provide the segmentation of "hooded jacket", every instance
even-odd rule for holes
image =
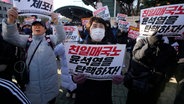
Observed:
[[[61,69],[61,77],[60,75],[61,83],[61,87],[62,87],[68,90],[72,91],[76,89],[77,85],[73,82],[71,74],[69,73],[69,69],[68,69],[66,57],[65,52],[65,48],[63,44],[61,43],[62,44],[58,44],[55,48],[54,50],[55,54],[60,56],[61,60],[60,59]]]

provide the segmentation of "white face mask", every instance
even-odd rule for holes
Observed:
[[[92,40],[97,41],[95,42],[99,42],[104,38],[105,34],[105,29],[99,28],[94,28],[96,29],[92,29],[91,32],[90,37],[91,35]]]

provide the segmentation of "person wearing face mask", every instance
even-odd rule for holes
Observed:
[[[31,26],[30,24],[26,24],[21,28],[24,30],[22,30],[24,34],[26,34],[30,35],[32,33]]]
[[[118,38],[118,37],[121,33],[121,31],[118,27],[118,23],[115,21],[112,28],[111,29],[112,32],[114,36],[116,43]]]
[[[87,79],[84,75],[78,74],[77,75],[73,75],[72,78],[75,83],[77,83],[77,87],[76,96],[74,104],[112,104],[112,94],[111,96],[112,90],[112,83],[119,84],[123,81],[123,79],[122,75],[118,75],[113,77],[112,80],[99,80]],[[84,42],[84,44],[113,44],[109,40],[106,23],[102,18],[98,17],[91,17],[90,20],[87,25],[87,29],[90,34]]]

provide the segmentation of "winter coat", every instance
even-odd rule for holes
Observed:
[[[145,38],[138,40],[133,49],[132,53],[133,57],[131,61],[131,65],[129,70],[128,71],[125,75],[124,80],[124,84],[128,89],[127,99],[126,104],[134,104],[138,103],[143,104],[156,104],[157,101],[161,93],[164,89],[166,84],[169,80],[172,75],[173,75],[176,68],[177,62],[176,56],[176,52],[172,46],[163,42],[160,41],[160,43],[156,45],[150,45],[148,41],[148,38]]]
[[[26,60],[26,64],[28,64],[28,62],[30,59],[33,52],[40,41],[42,40],[42,41],[34,55],[29,67],[30,73],[30,82],[27,84],[25,93],[27,97],[28,97],[32,104],[46,104],[51,100],[58,95],[59,91],[58,79],[57,68],[56,57],[53,50],[45,38],[45,34],[37,36],[36,36],[33,34],[32,38],[33,40],[30,45],[28,51],[28,55]],[[7,25],[6,20],[5,18],[2,22],[2,34],[4,39],[13,44],[17,46],[25,48],[26,46],[27,41],[29,37],[28,35],[21,35],[19,34],[15,24],[8,24]],[[59,24],[55,26],[57,33],[56,35],[50,35],[51,42],[52,42],[54,46],[57,44],[62,42],[65,38],[65,33],[63,29],[63,25]]]
[[[60,75],[61,81],[61,87],[62,87],[68,90],[72,91],[76,89],[76,85],[73,81],[70,73],[69,72],[68,65],[67,67],[67,62],[66,58],[64,45],[61,43],[62,44],[58,44],[55,48],[54,50],[55,54],[60,56],[61,70],[61,77]]]
[[[112,80],[97,80],[87,79],[84,83],[80,84],[77,84],[76,96],[74,104],[112,104]],[[98,45],[107,44],[112,44],[109,42],[112,42],[108,39],[108,35],[107,34],[101,42],[93,42],[90,36],[86,37],[88,38],[84,41],[84,44],[100,44]]]
[[[16,51],[16,47],[13,45],[9,43],[4,40],[1,34],[0,35],[0,50],[1,48],[0,55],[0,69],[1,67],[0,72],[0,78],[3,78],[11,81],[12,80],[13,70],[13,66],[16,60],[16,54],[15,56]],[[5,66],[7,67],[2,67]]]
[[[172,72],[176,67],[176,63],[177,61],[176,56],[176,52],[172,46],[168,44],[164,43],[159,44],[159,46],[155,46],[154,48],[150,47],[149,43],[147,38],[143,38],[145,39],[140,39],[135,45],[133,49],[133,61],[132,68],[138,71],[135,72],[139,72],[151,70],[157,71],[166,74],[164,73]]]
[[[0,78],[0,94],[1,92],[0,97],[0,102],[6,104],[31,104],[31,103],[25,95],[18,87],[16,84],[8,80]]]

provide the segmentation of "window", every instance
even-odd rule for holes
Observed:
[[[7,11],[7,8],[5,7],[3,7],[3,10]]]
[[[5,14],[3,14],[3,18],[6,18],[7,15]]]
[[[0,18],[3,18],[3,14],[0,14]]]

